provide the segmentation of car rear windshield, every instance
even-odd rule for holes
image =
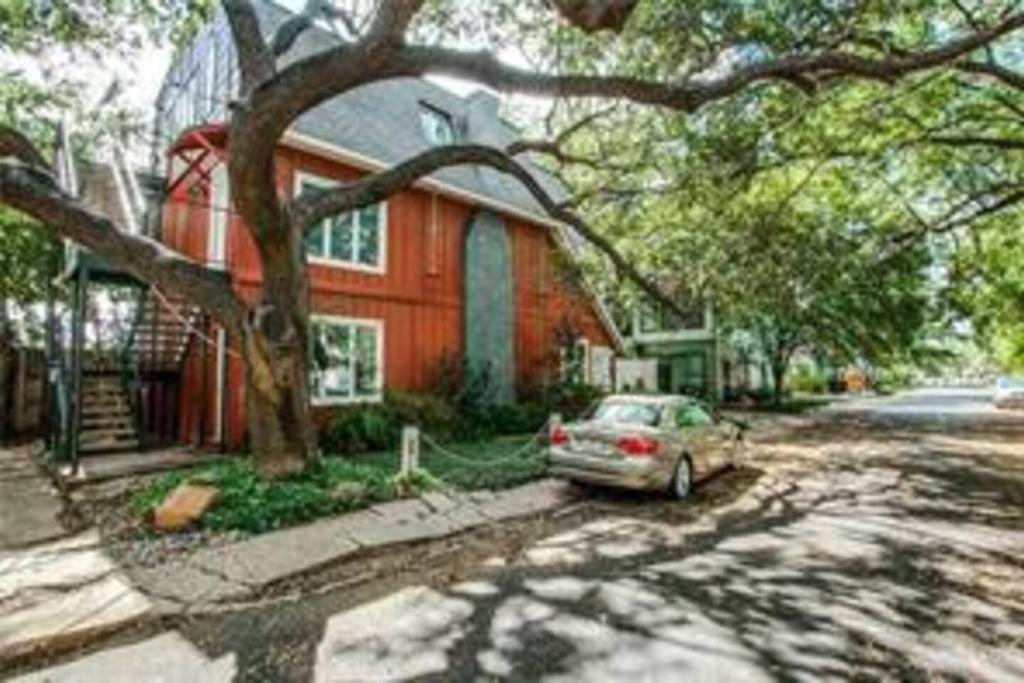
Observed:
[[[594,421],[633,425],[654,426],[658,424],[661,410],[659,406],[644,403],[617,401],[606,401],[598,405],[591,416]]]
[[[1024,378],[1012,377],[1003,377],[999,379],[997,386],[1003,389],[1014,389],[1012,390],[1024,389]]]

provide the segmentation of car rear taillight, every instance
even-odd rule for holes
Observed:
[[[643,456],[652,455],[657,453],[660,445],[656,440],[650,438],[638,436],[629,436],[621,438],[617,441],[616,445],[619,451],[628,456]]]
[[[568,444],[570,440],[569,433],[562,427],[558,427],[551,433],[551,444],[557,446],[563,446]]]

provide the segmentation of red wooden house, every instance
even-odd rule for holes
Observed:
[[[429,390],[446,359],[459,358],[488,367],[497,399],[509,400],[526,387],[555,379],[560,369],[559,348],[572,333],[588,380],[611,386],[612,357],[622,343],[611,320],[591,291],[564,267],[579,239],[551,220],[516,180],[486,168],[462,167],[442,170],[381,204],[328,220],[308,235],[306,246],[311,275],[315,372],[313,379],[314,404],[321,413],[333,406],[380,399],[387,389]],[[259,260],[249,233],[232,209],[225,167],[224,115],[236,81],[232,41],[223,17],[217,17],[175,61],[160,96],[157,129],[170,190],[162,215],[162,240],[225,274],[243,296],[256,296],[261,277]],[[463,141],[504,146],[517,135],[498,115],[498,99],[485,91],[462,98],[433,83],[412,78],[369,85],[335,98],[299,119],[283,138],[277,154],[278,191],[287,196],[307,187],[342,182],[393,164],[434,145]],[[239,446],[245,441],[244,367],[221,330],[208,325],[203,343],[192,343],[183,361],[179,419],[183,440]],[[309,30],[289,56],[319,51],[337,39],[328,31]],[[268,34],[287,16],[285,9],[259,2],[260,21]],[[555,197],[563,194],[553,177],[534,167],[536,177]]]

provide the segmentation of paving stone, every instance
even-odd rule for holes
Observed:
[[[368,515],[342,519],[344,532],[358,544],[365,547],[376,547],[398,543],[438,538],[461,530],[462,526],[437,514],[424,520],[390,521],[367,514]]]
[[[138,589],[154,600],[162,600],[161,611],[180,611],[186,611],[193,607],[243,597],[251,591],[250,587],[191,564],[184,559],[163,564],[157,567],[128,567],[126,572]]]
[[[263,586],[285,578],[310,571],[357,551],[361,545],[347,532],[347,516],[261,535],[230,545],[202,550],[189,560],[197,566],[240,583],[256,586]],[[382,519],[378,524],[386,524]]]
[[[391,501],[375,505],[371,508],[372,512],[384,518],[389,521],[394,520],[404,520],[421,519],[428,516],[432,513],[431,509],[422,501],[416,498]]]
[[[175,630],[135,644],[98,652],[69,663],[36,672],[14,679],[14,683],[106,683],[116,681],[139,681],[167,683],[226,683],[234,679],[237,668],[235,654],[228,654],[212,661]]]
[[[31,650],[43,644],[49,646],[70,644],[95,633],[114,629],[144,616],[150,611],[151,603],[121,575],[115,574],[65,592],[52,589],[47,599],[22,609],[0,615],[0,656],[7,656]]]
[[[479,506],[481,513],[494,520],[503,520],[553,509],[568,502],[573,498],[568,485],[558,480],[544,480],[496,493],[491,500],[481,502]]]
[[[445,519],[459,531],[464,530],[491,523],[492,520],[484,515],[476,505],[466,504],[455,508],[443,515]]]
[[[19,447],[8,449],[0,449],[0,460],[7,474],[0,481],[0,549],[11,550],[55,539],[68,534],[58,519],[63,506],[58,493],[47,478],[40,473],[34,461],[31,447]]]
[[[458,507],[460,503],[456,496],[446,494],[439,491],[432,491],[422,495],[421,499],[433,512],[437,513],[444,514]]]
[[[11,603],[22,603],[34,587],[42,587],[52,590],[66,591],[99,579],[114,572],[116,568],[112,561],[99,551],[93,549],[74,552],[54,553],[38,556],[27,553],[20,558],[11,557],[0,561],[0,600],[5,612],[11,607]]]

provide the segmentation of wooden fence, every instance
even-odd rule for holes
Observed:
[[[5,373],[0,379],[0,438],[41,436],[45,433],[47,412],[46,395],[46,365],[43,351],[38,349],[12,348],[7,353],[6,362],[0,364],[0,372]]]

